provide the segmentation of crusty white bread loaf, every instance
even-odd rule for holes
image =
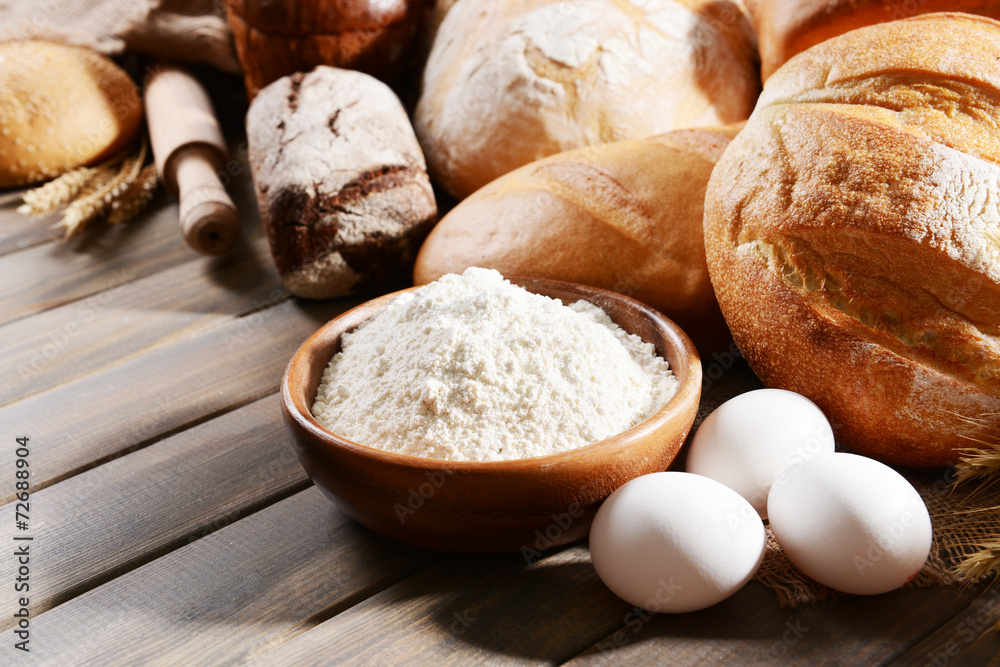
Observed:
[[[647,303],[679,323],[705,356],[731,342],[712,290],[704,254],[702,230],[704,192],[714,164],[738,129],[734,126],[675,131],[646,140],[616,142],[560,153],[518,168],[478,190],[443,217],[421,248],[414,270],[414,283],[423,285],[449,273],[460,273],[471,265],[494,268],[506,275],[564,280],[617,291]]]
[[[722,310],[747,361],[767,385],[800,392],[815,401],[831,418],[840,441],[857,451],[894,464],[937,467],[956,461],[957,449],[1000,438],[1000,134],[1000,22],[963,14],[933,14],[859,29],[824,42],[794,57],[768,80],[755,113],[715,167],[706,196],[705,233],[709,269]]]
[[[748,118],[759,90],[755,38],[747,16],[733,0],[665,0],[655,3],[626,0],[510,0],[503,2],[459,0],[451,6],[439,28],[424,72],[423,89],[413,120],[434,181],[460,199],[499,176],[536,159],[573,148],[626,139],[637,139],[676,129],[736,122]]]
[[[142,121],[142,105],[136,86],[126,73],[109,59],[86,48],[39,41],[25,40],[0,43],[0,188],[26,185],[52,178],[74,168],[99,162],[122,151],[135,140]]]
[[[818,43],[857,28],[884,22],[908,18],[922,14],[947,11],[968,13],[1000,18],[1000,0],[901,0],[890,2],[883,0],[779,0],[747,0],[746,5],[752,16],[757,30],[761,60],[761,73],[764,81],[779,67],[791,57]]]
[[[250,106],[247,116],[249,158],[263,222],[281,280],[293,294],[310,298],[329,298],[358,292],[377,293],[407,284],[416,252],[436,218],[436,207],[424,160],[405,111],[395,94],[383,83],[364,73],[321,66],[306,74],[298,73],[278,80],[261,90]]]

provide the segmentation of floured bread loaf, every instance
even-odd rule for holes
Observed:
[[[415,114],[415,127],[427,157],[432,179],[461,199],[493,179],[524,164],[561,151],[594,144],[645,137],[680,128],[730,123],[747,119],[759,91],[755,38],[747,16],[733,0],[664,0],[655,3],[632,0],[509,0],[504,2],[458,1],[450,8],[438,30],[424,74],[422,93]]]
[[[794,55],[825,40],[863,26],[908,18],[922,14],[946,11],[970,13],[1000,18],[1000,0],[901,0],[893,2],[882,0],[797,0],[793,2],[786,0],[747,0],[747,5],[757,29],[761,59],[761,73],[765,80],[779,67]]]
[[[737,131],[737,126],[674,131],[646,140],[621,141],[568,151],[526,165],[495,180],[461,202],[440,221],[421,248],[414,270],[414,283],[423,284],[474,265],[495,269],[506,275],[547,278],[585,284],[624,293],[657,309],[682,326],[704,357],[732,342],[715,298],[706,265],[702,229],[704,194],[713,166]]]
[[[386,85],[363,73],[322,66],[309,73],[285,77],[262,89],[251,105],[247,115],[249,158],[263,222],[281,280],[293,294],[310,298],[327,298],[359,292],[380,292],[407,284],[416,252],[436,218],[436,205],[421,152],[400,101]]]
[[[1000,22],[962,14],[932,14],[854,30],[798,54],[769,79],[755,112],[714,169],[706,197],[705,228],[708,264],[721,308],[746,359],[767,385],[800,392],[815,401],[831,419],[839,440],[858,452],[895,464],[939,467],[957,460],[957,449],[1000,438],[1000,132]]]

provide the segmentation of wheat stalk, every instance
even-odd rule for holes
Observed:
[[[107,216],[107,223],[112,224],[120,224],[131,220],[144,210],[151,200],[158,185],[158,178],[155,166],[151,164],[143,168],[137,177],[117,200],[113,202],[111,210]]]
[[[92,188],[88,185],[89,192],[82,194],[67,207],[58,225],[64,229],[65,238],[70,238],[84,229],[95,220],[109,213],[114,202],[120,198],[138,176],[146,156],[147,146],[145,139],[143,139],[139,152],[124,159],[119,168],[110,178]]]
[[[25,192],[23,196],[23,204],[16,209],[21,214],[33,216],[42,216],[53,212],[69,204],[87,185],[97,174],[100,168],[80,167],[70,171],[43,185]]]
[[[959,450],[962,454],[956,468],[956,482],[962,483],[974,480],[981,480],[992,482],[1000,478],[1000,445],[984,443],[984,447],[963,449]]]
[[[1000,571],[1000,541],[989,541],[977,545],[980,550],[968,556],[956,565],[954,569],[956,574],[962,578],[966,578],[974,580],[991,573]]]

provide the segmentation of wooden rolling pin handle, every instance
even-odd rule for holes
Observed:
[[[222,185],[214,168],[218,158],[213,149],[195,144],[183,147],[171,156],[168,168],[173,170],[177,185],[180,204],[179,216],[182,234],[190,246],[203,254],[218,255],[230,249],[240,237],[241,225],[238,211]]]

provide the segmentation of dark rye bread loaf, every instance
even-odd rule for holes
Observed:
[[[292,293],[306,298],[329,298],[354,293],[381,292],[408,283],[417,249],[436,219],[436,205],[422,154],[406,114],[395,94],[383,83],[363,73],[320,66],[312,72],[285,77],[262,89],[251,105],[247,117],[249,156],[262,219],[281,280]]]
[[[430,3],[426,0],[305,0],[297,2],[275,2],[268,0],[227,0],[227,14],[233,33],[237,54],[243,68],[247,90],[251,99],[263,87],[281,77],[300,71],[308,71],[319,64],[361,70],[394,85],[403,84],[402,78],[416,75],[408,66],[418,28]]]

